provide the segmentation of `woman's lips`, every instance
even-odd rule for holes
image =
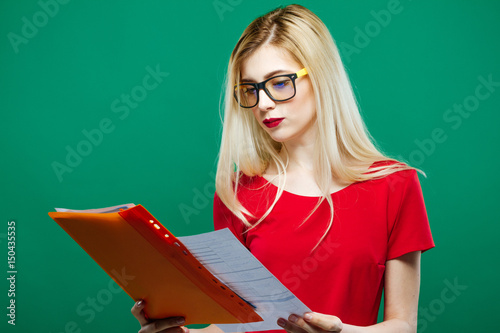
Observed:
[[[269,118],[271,119],[266,119],[263,121],[264,125],[265,125],[269,128],[275,127],[279,125],[285,118]]]

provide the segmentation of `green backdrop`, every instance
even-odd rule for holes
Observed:
[[[0,331],[7,332],[134,332],[140,328],[129,312],[133,300],[109,284],[110,278],[46,214],[55,207],[86,209],[131,202],[143,205],[175,234],[186,235],[212,230],[211,211],[215,167],[221,128],[218,108],[221,88],[228,57],[241,32],[252,19],[288,1],[211,0],[207,1],[25,1],[5,0],[0,2],[0,139],[1,151],[0,178],[0,254],[2,271]],[[436,247],[423,255],[419,321],[419,332],[497,331],[499,283],[498,242],[500,216],[497,191],[500,179],[496,173],[499,162],[500,48],[498,40],[500,5],[499,1],[428,1],[393,0],[356,2],[340,1],[300,1],[324,20],[340,48],[368,127],[384,152],[404,159],[428,173],[421,181]],[[7,234],[9,221],[15,221],[16,243],[16,271],[15,296],[9,296]],[[7,324],[10,300],[16,299],[16,326]]]

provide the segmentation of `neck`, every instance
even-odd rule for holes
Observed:
[[[314,168],[314,142],[309,142],[307,143],[300,143],[296,144],[292,143],[285,143],[283,148],[280,152],[280,156],[285,162],[288,154],[288,163],[287,172],[303,172],[312,173]]]

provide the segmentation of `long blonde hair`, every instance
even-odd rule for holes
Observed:
[[[334,178],[344,183],[353,183],[383,177],[394,172],[413,168],[404,163],[390,163],[370,169],[370,174],[365,170],[376,161],[397,161],[384,155],[374,144],[360,115],[354,94],[333,38],[324,23],[312,12],[300,5],[289,5],[274,10],[254,20],[243,32],[231,55],[227,72],[223,105],[224,111],[223,129],[216,178],[216,190],[219,197],[229,210],[249,228],[255,227],[270,213],[283,192],[286,179],[286,162],[278,154],[284,146],[280,143],[275,141],[259,126],[252,113],[240,107],[233,97],[234,84],[240,81],[242,64],[259,48],[265,45],[271,45],[285,50],[303,67],[307,68],[315,96],[318,135],[314,153],[314,177],[322,195],[306,220],[312,215],[322,202],[326,199],[330,207],[331,218],[328,227],[316,246],[323,240],[332,226],[334,209],[330,189]],[[242,173],[248,176],[262,175],[272,162],[281,175],[276,196],[265,214],[254,223],[250,223],[245,215],[255,218],[241,203],[237,197],[239,182]]]

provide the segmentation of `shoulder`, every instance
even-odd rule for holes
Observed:
[[[404,163],[394,160],[382,160],[372,163],[368,170],[371,171],[369,170],[388,168],[400,167],[404,167],[408,166]]]
[[[233,180],[232,186],[236,193],[236,196],[240,202],[244,206],[249,203],[255,201],[259,202],[263,198],[267,197],[271,191],[273,193],[274,188],[266,179],[261,176],[257,175],[250,176],[241,172],[237,175],[235,175],[235,180]],[[220,205],[222,201],[219,195],[216,190],[215,195],[214,203]],[[231,195],[235,195],[234,191]]]
[[[368,169],[367,174],[379,172],[380,171],[387,172],[386,177],[394,176],[405,177],[410,177],[417,174],[416,168],[411,167],[404,163],[393,160],[384,160],[378,161],[373,163]]]
[[[239,185],[241,185],[246,186],[251,185],[257,181],[260,177],[257,175],[252,176],[244,174],[243,172],[240,172],[238,176],[237,174],[237,178]]]
[[[382,161],[378,161],[372,164],[368,169],[367,174],[380,174],[367,182],[379,185],[384,188],[387,188],[394,195],[396,191],[402,194],[409,188],[421,187],[420,186],[417,170],[403,163],[392,160],[386,160]]]
[[[266,182],[264,178],[260,176],[256,175],[252,176],[247,175],[242,172],[238,174],[234,173],[234,178],[232,182],[232,187],[236,192],[238,196],[243,195],[250,190],[260,189]],[[220,200],[216,190],[215,195],[216,199]]]
[[[238,193],[248,191],[252,191],[257,190],[262,188],[267,182],[262,176],[256,175],[250,176],[240,172],[239,176],[237,178],[237,183]]]
[[[425,209],[425,205],[422,190],[419,179],[418,174],[416,169],[412,168],[405,164],[391,161],[384,161],[380,166],[388,167],[386,176],[373,180],[377,194],[381,195],[385,198],[391,221],[396,221],[398,216],[407,215],[412,215],[416,218],[422,218],[424,221]]]

